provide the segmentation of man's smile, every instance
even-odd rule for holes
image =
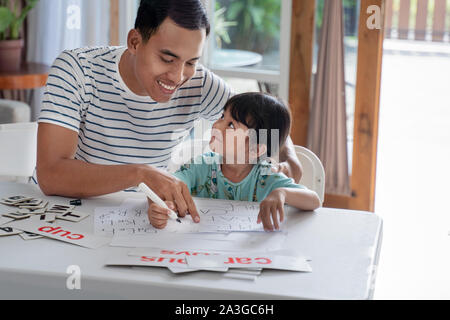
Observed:
[[[171,85],[173,86],[164,83],[160,80],[157,80],[157,82],[162,89],[163,89],[162,91],[166,93],[171,94],[174,92],[177,87],[175,84],[175,86]]]

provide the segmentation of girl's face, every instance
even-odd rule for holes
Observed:
[[[249,163],[249,128],[243,124],[233,119],[228,108],[223,114],[221,118],[214,123],[212,130],[210,144],[211,150],[223,156],[224,163],[231,164],[242,164]]]

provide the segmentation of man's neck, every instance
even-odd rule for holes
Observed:
[[[134,71],[134,58],[129,52],[127,48],[124,53],[123,53],[119,62],[119,72],[121,77],[128,88],[135,94],[141,96],[145,96],[149,94],[141,87],[135,76]]]

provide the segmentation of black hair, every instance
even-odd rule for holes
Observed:
[[[145,43],[156,32],[164,20],[168,17],[175,22],[179,26],[191,30],[205,29],[208,37],[210,30],[210,26],[205,9],[201,1],[202,0],[141,0],[137,15],[135,22],[135,29],[139,31]]]
[[[267,129],[267,141],[263,141],[267,147],[267,157],[273,156],[272,152],[278,151],[284,144],[289,134],[291,125],[291,116],[288,107],[279,99],[273,96],[267,94],[256,92],[250,92],[236,95],[229,99],[224,107],[224,111],[229,110],[232,118],[237,121],[243,124],[247,127],[256,130],[256,143],[260,144],[260,129]],[[272,129],[278,129],[279,135],[278,147],[272,145]]]

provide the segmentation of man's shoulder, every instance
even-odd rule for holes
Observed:
[[[102,46],[98,46],[94,47],[85,47],[67,50],[65,50],[60,54],[59,58],[68,60],[68,62],[78,64],[80,67],[94,64],[100,66],[106,66],[110,65],[115,64],[115,60],[118,52],[122,49],[122,47]]]
[[[220,78],[205,66],[199,63],[200,64],[197,64],[194,76],[188,81],[190,82],[194,82],[200,80],[204,83],[206,81],[218,81],[215,79],[220,79]]]

